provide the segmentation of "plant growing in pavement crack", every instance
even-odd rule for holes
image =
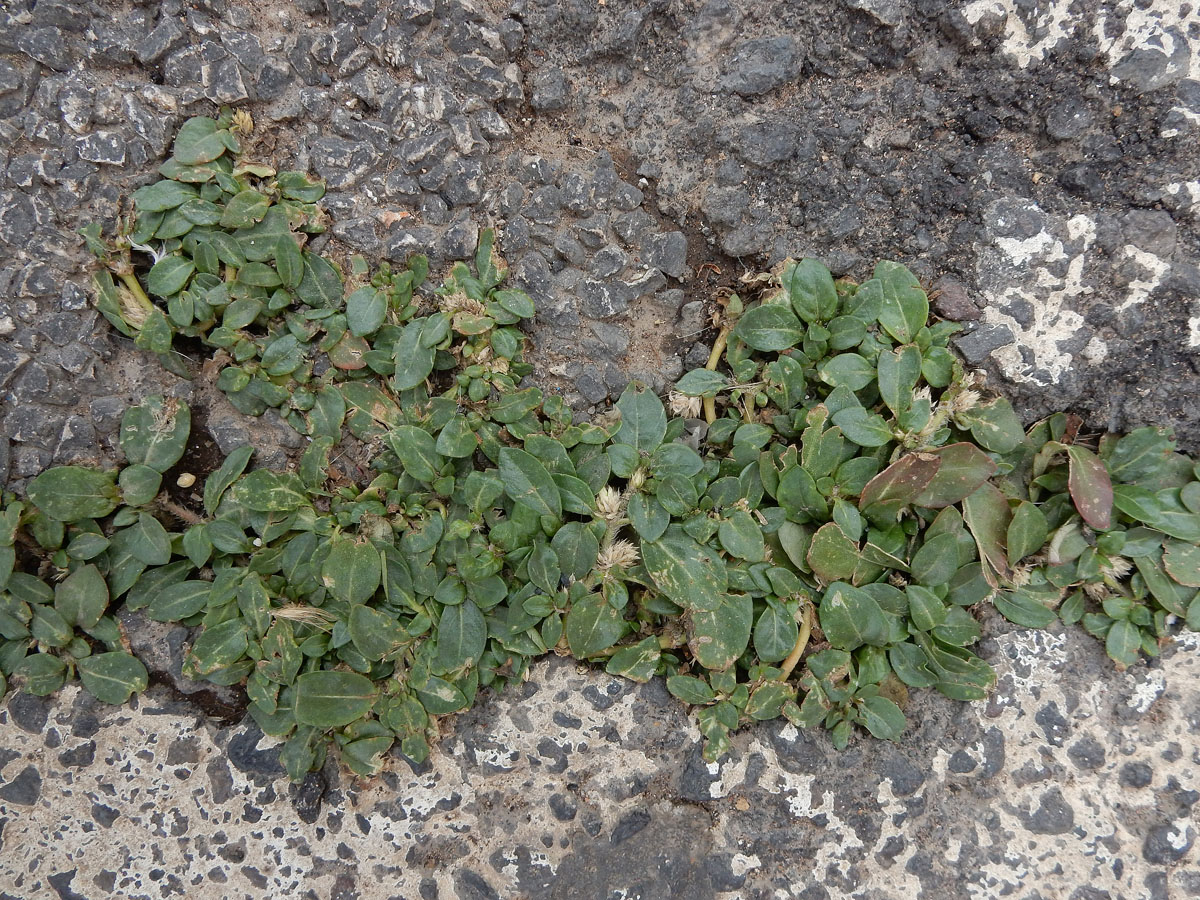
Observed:
[[[133,193],[134,212],[109,239],[94,225],[84,235],[103,264],[95,282],[97,306],[116,328],[177,372],[191,374],[173,348],[176,337],[197,339],[212,352],[202,369],[247,416],[275,408],[308,442],[291,469],[251,468],[253,448],[235,449],[215,471],[162,484],[185,456],[192,421],[185,403],[153,396],[126,411],[119,438],[127,463],[117,471],[61,465],[31,480],[26,501],[6,494],[0,507],[0,680],[46,695],[76,676],[97,699],[119,704],[148,683],[115,615],[118,607],[195,629],[184,673],[219,684],[245,686],[250,714],[266,733],[286,739],[281,757],[292,779],[322,764],[331,742],[356,774],[376,773],[392,745],[416,761],[427,756],[438,718],[470,707],[480,687],[519,683],[540,654],[568,654],[639,682],[663,674],[671,694],[694,706],[708,759],[720,758],[739,724],[783,716],[800,725],[823,724],[842,748],[858,724],[879,738],[898,739],[910,688],[933,688],[959,701],[984,698],[995,675],[970,649],[982,634],[975,614],[988,605],[1026,628],[1080,622],[1122,667],[1154,654],[1180,624],[1200,630],[1200,470],[1158,428],[1081,440],[1077,420],[1061,413],[1024,430],[1007,400],[988,394],[947,349],[955,324],[930,321],[926,295],[905,267],[883,262],[863,284],[835,280],[817,261],[790,262],[723,299],[710,363],[678,380],[668,410],[654,393],[631,384],[608,424],[578,422],[562,400],[526,383],[524,322],[535,314],[529,297],[508,287],[491,231],[482,232],[473,267],[456,263],[439,289],[426,290],[427,260],[415,255],[401,268],[352,260],[347,273],[305,244],[323,229],[320,183],[243,158],[248,116],[228,112],[184,123],[159,181]],[[362,466],[337,466],[343,453]]]

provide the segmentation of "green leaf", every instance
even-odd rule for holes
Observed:
[[[870,448],[883,446],[893,440],[893,434],[884,417],[860,407],[848,407],[833,415],[832,422],[841,429],[846,438],[860,446]]]
[[[251,445],[244,445],[232,451],[225,459],[220,467],[207,477],[204,487],[203,500],[205,511],[210,515],[214,514],[224,492],[240,477],[255,450]]]
[[[1015,566],[1020,560],[1042,548],[1048,536],[1048,523],[1045,515],[1036,504],[1023,500],[1013,512],[1013,517],[1007,528],[1007,558],[1010,565]]]
[[[119,496],[115,483],[115,473],[108,473],[76,466],[62,466],[47,470],[32,480],[28,487],[28,495],[33,504],[49,517],[68,523],[87,518],[103,518],[116,508]]]
[[[646,683],[652,678],[657,670],[661,656],[658,638],[651,636],[635,644],[618,650],[610,659],[606,667],[606,672],[610,675],[627,678],[638,683]]]
[[[145,214],[168,211],[179,207],[185,203],[197,198],[196,190],[175,180],[165,179],[153,184],[142,187],[133,192],[132,197],[140,214]]]
[[[616,442],[626,444],[643,453],[653,452],[663,441],[667,426],[665,410],[659,398],[652,391],[630,384],[623,392],[616,405],[621,414],[620,426],[614,438]]]
[[[855,299],[860,303],[877,304],[877,316],[881,326],[899,343],[906,344],[912,342],[920,330],[925,326],[929,313],[928,299],[915,276],[904,266],[896,262],[884,261],[877,264],[871,279],[860,286]]]
[[[46,696],[61,688],[66,680],[67,671],[64,663],[58,657],[44,653],[36,653],[23,658],[12,671],[13,675],[24,679],[23,691],[35,696]]]
[[[1163,429],[1148,426],[1134,430],[1117,441],[1106,461],[1113,482],[1131,483],[1155,475],[1166,462],[1175,449],[1175,445]]]
[[[89,564],[81,567],[73,572],[64,580],[55,586],[54,606],[69,624],[85,629],[94,627],[107,609],[109,598],[108,586],[97,567]]]
[[[228,229],[247,228],[261,221],[265,215],[270,204],[270,199],[259,191],[247,189],[236,193],[227,203],[220,223],[222,227]]]
[[[429,485],[438,478],[444,461],[437,451],[435,439],[426,430],[410,425],[398,425],[392,429],[389,435],[389,443],[399,458],[406,472],[416,480]]]
[[[1187,611],[1184,599],[1180,596],[1180,592],[1159,566],[1160,552],[1156,551],[1151,555],[1134,558],[1135,566],[1156,602],[1164,609],[1173,614],[1183,617]]]
[[[499,476],[509,497],[539,514],[558,518],[562,517],[562,505],[560,493],[549,472],[539,460],[524,450],[505,446],[499,453]]]
[[[998,398],[958,414],[956,418],[957,422],[969,429],[972,436],[985,449],[998,453],[1009,453],[1025,440],[1025,432],[1010,403],[1006,398]]]
[[[608,649],[616,643],[626,632],[626,624],[621,614],[599,593],[591,593],[574,603],[566,615],[565,632],[572,655],[581,660]]]
[[[449,421],[438,435],[435,445],[436,453],[442,456],[453,458],[469,458],[479,447],[479,440],[474,431],[465,417],[457,416]]]
[[[191,260],[180,256],[168,255],[154,264],[146,276],[146,289],[151,293],[165,299],[180,292],[195,271],[195,266]]]
[[[336,308],[341,304],[343,287],[341,276],[333,265],[322,257],[306,250],[302,252],[304,263],[304,274],[295,291],[297,297],[308,306],[316,308]]]
[[[487,627],[482,614],[472,599],[466,599],[463,603],[444,607],[439,620],[437,635],[437,644],[439,664],[446,671],[454,671],[466,665],[476,663],[482,655],[487,641]]]
[[[714,552],[685,535],[668,531],[659,541],[643,541],[641,547],[645,569],[657,589],[675,603],[691,610],[712,610],[722,605],[728,585],[728,573],[724,565]]]
[[[865,727],[876,738],[894,741],[899,740],[906,726],[905,716],[898,706],[891,700],[878,694],[864,699],[860,707]]]
[[[582,581],[592,570],[596,563],[599,550],[599,543],[593,531],[582,523],[570,522],[562,526],[555,534],[550,544],[556,554],[563,575]]]
[[[880,394],[886,405],[895,413],[899,414],[912,406],[913,392],[921,375],[922,357],[919,348],[914,344],[907,344],[893,351],[880,353],[877,366]]]
[[[889,629],[882,610],[877,602],[863,590],[842,582],[834,582],[827,589],[819,605],[819,618],[820,626],[831,646],[840,650],[851,651],[865,644],[881,645],[887,641]]]
[[[670,522],[670,515],[666,510],[656,499],[641,493],[637,493],[630,497],[628,503],[628,514],[632,525],[639,537],[646,541],[654,541],[659,539],[665,532]]]
[[[825,582],[836,582],[852,579],[859,564],[860,556],[856,545],[841,529],[836,523],[831,522],[821,526],[814,535],[807,556],[807,561],[813,572]]]
[[[204,609],[213,591],[213,583],[204,581],[184,581],[166,587],[153,598],[146,609],[146,615],[153,620],[163,622],[177,622],[196,614]]]
[[[322,583],[336,599],[352,604],[365,602],[371,598],[381,583],[382,565],[380,554],[371,543],[356,541],[348,537],[339,535],[331,539],[331,549],[322,567]]]
[[[839,301],[831,274],[827,268],[815,259],[805,259],[798,262],[788,262],[784,267],[781,277],[781,284],[787,298],[798,317],[808,323],[828,320],[836,313]]]
[[[1164,546],[1163,566],[1170,577],[1180,584],[1191,587],[1200,587],[1200,547],[1195,544],[1176,540],[1169,540]]]
[[[738,508],[727,518],[722,520],[717,533],[722,546],[732,556],[752,562],[760,562],[765,560],[765,545],[762,530],[747,511]]]
[[[922,586],[910,584],[904,589],[908,605],[908,613],[914,627],[921,631],[930,631],[942,624],[946,619],[948,612],[947,607],[932,590]]]
[[[690,371],[678,380],[675,386],[675,391],[686,396],[714,396],[729,385],[729,379],[725,375],[703,368]]]
[[[1010,621],[1024,627],[1041,629],[1046,627],[1055,621],[1058,616],[1034,595],[1026,590],[1000,591],[993,596],[992,601],[997,610]]]
[[[960,502],[975,491],[997,471],[996,463],[976,446],[966,442],[959,442],[931,450],[928,454],[936,464],[934,474],[912,499],[913,505],[936,509],[946,507]]]
[[[690,615],[690,626],[688,630],[688,646],[696,660],[707,669],[720,672],[729,668],[746,649],[750,639],[753,619],[753,602],[750,595],[725,595],[722,603],[713,609],[692,608]]]
[[[139,513],[136,523],[128,529],[131,541],[128,548],[134,557],[149,566],[165,565],[171,559],[171,543],[170,538],[162,524],[149,513]]]
[[[1111,516],[1113,505],[1113,486],[1105,465],[1093,452],[1076,445],[1069,445],[1067,449],[1069,464],[1069,489],[1074,505],[1086,523],[1101,531],[1111,528]]]
[[[783,608],[773,604],[767,606],[759,617],[753,632],[754,649],[763,663],[774,663],[785,659],[795,646],[799,631],[795,618]]]
[[[192,166],[213,161],[229,150],[236,150],[237,142],[227,130],[219,129],[216,120],[206,117],[194,117],[187,120],[180,128],[173,146],[173,154],[175,161],[186,166]]]
[[[384,323],[387,310],[387,294],[368,285],[353,291],[346,300],[346,315],[347,325],[351,333],[357,336],[367,336],[375,333]]]
[[[304,264],[300,248],[293,235],[280,235],[277,239],[274,254],[276,269],[283,286],[291,290],[295,290],[301,282],[304,274]]]
[[[731,334],[744,342],[753,349],[761,351],[782,351],[795,346],[803,340],[806,332],[805,327],[788,307],[778,303],[765,303],[742,314]]]
[[[124,504],[128,506],[142,506],[151,502],[158,494],[161,487],[162,477],[161,473],[147,466],[135,464],[128,466],[121,470],[118,480]]]
[[[711,702],[716,699],[716,695],[710,686],[703,680],[697,677],[681,675],[672,675],[665,680],[668,690],[672,695],[686,703],[693,705],[703,705]]]
[[[259,469],[249,473],[239,481],[236,488],[237,500],[248,509],[260,512],[291,512],[307,504],[307,499],[303,483],[298,476],[290,473]]]
[[[211,674],[239,660],[245,653],[248,646],[248,628],[244,619],[237,617],[213,626],[206,627],[192,646],[189,668],[199,675]]]
[[[377,697],[376,688],[370,679],[357,673],[341,671],[315,671],[300,675],[295,681],[295,701],[294,714],[297,722],[319,728],[336,728],[349,724],[369,712]]]
[[[934,587],[948,584],[959,567],[958,535],[951,533],[943,533],[930,538],[913,555],[910,565],[910,571],[914,579],[920,584]]]
[[[853,391],[862,390],[876,380],[876,369],[863,357],[854,353],[844,353],[825,360],[818,365],[818,374],[821,380],[832,387],[844,386]]]
[[[1108,656],[1116,662],[1120,667],[1128,667],[1139,663],[1142,640],[1140,629],[1130,621],[1124,620],[1119,620],[1114,622],[1105,639],[1105,648]]]
[[[148,684],[148,674],[144,665],[131,654],[118,651],[101,653],[80,659],[77,663],[77,668],[84,687],[94,696],[103,702],[115,705],[125,704],[131,695],[145,690]]]
[[[366,659],[377,662],[404,645],[409,639],[401,625],[393,616],[363,604],[357,604],[351,610],[348,622],[348,632],[356,648]]]
[[[166,354],[170,352],[173,338],[173,330],[164,313],[156,307],[149,312],[135,339],[135,346],[142,350],[160,354]]]

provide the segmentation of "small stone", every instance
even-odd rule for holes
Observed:
[[[1169,865],[1182,859],[1192,847],[1195,835],[1192,828],[1184,822],[1158,825],[1149,831],[1143,845],[1142,855],[1146,861],[1156,865]]]
[[[1081,136],[1092,125],[1092,117],[1085,103],[1080,98],[1068,98],[1057,102],[1046,116],[1046,131],[1051,138],[1058,141],[1072,140]]]
[[[954,344],[968,362],[974,365],[980,364],[995,350],[1014,342],[1014,336],[1010,328],[1005,325],[981,325],[974,331],[956,338]]]
[[[0,800],[16,805],[25,806],[33,806],[40,797],[42,778],[35,766],[29,764],[12,780],[0,787]]]
[[[896,0],[847,0],[847,5],[854,9],[861,10],[869,15],[882,25],[893,28],[902,25],[905,20],[904,6]]]
[[[559,793],[553,793],[548,800],[553,817],[560,822],[569,822],[574,820],[578,811],[578,805],[574,800]]]
[[[1153,780],[1153,770],[1146,762],[1132,761],[1124,764],[1121,769],[1117,780],[1121,786],[1136,789],[1149,786]]]
[[[1096,202],[1102,199],[1104,195],[1104,187],[1099,170],[1095,165],[1085,162],[1079,162],[1065,167],[1058,175],[1057,182],[1067,192],[1090,202]]]
[[[474,255],[478,243],[479,229],[477,224],[471,220],[465,220],[453,224],[444,232],[438,246],[439,253],[443,258],[453,260],[463,260],[468,259]]]
[[[555,66],[539,70],[531,77],[530,105],[536,110],[544,112],[559,111],[567,107],[571,91],[570,85],[561,67]]]
[[[688,274],[687,259],[688,244],[683,232],[676,231],[650,235],[642,252],[642,261],[647,265],[658,269],[670,277],[681,279]]]
[[[1000,121],[992,114],[982,110],[975,110],[964,117],[963,123],[967,133],[977,140],[982,141],[989,140],[997,135],[1002,129]]]
[[[635,809],[623,816],[614,828],[610,837],[610,843],[615,846],[634,836],[646,828],[651,823],[651,815],[647,810]]]
[[[597,278],[607,278],[615,276],[625,269],[629,259],[628,255],[616,245],[609,245],[599,250],[593,257],[590,269],[591,274]]]
[[[1070,830],[1074,824],[1074,811],[1064,798],[1059,788],[1055,787],[1045,792],[1040,799],[1038,807],[1028,815],[1023,817],[1025,826],[1030,831],[1036,834],[1062,834]]]
[[[1085,736],[1068,748],[1068,755],[1076,765],[1083,769],[1092,770],[1100,768],[1105,763],[1106,753],[1104,748],[1094,737]]]
[[[187,33],[176,16],[164,14],[157,25],[135,46],[134,54],[142,64],[152,64],[157,62],[164,56],[182,44]]]
[[[982,311],[971,301],[966,288],[961,282],[950,276],[944,276],[935,283],[932,299],[934,308],[941,317],[957,322],[974,321],[982,319]]]
[[[1177,226],[1168,212],[1157,210],[1133,209],[1124,214],[1120,220],[1125,241],[1146,252],[1162,258],[1169,258],[1175,250],[1177,239]]]
[[[58,71],[67,71],[71,64],[71,58],[61,30],[57,27],[36,28],[22,33],[17,40],[18,49],[34,60]]]
[[[126,142],[124,137],[117,132],[97,131],[81,140],[77,146],[78,153],[81,159],[99,164],[116,165],[123,165],[126,158]]]
[[[787,35],[749,40],[736,47],[728,58],[720,82],[721,89],[747,96],[755,96],[767,93],[799,75],[802,57],[795,41]]]

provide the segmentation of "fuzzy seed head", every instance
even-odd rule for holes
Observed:
[[[1107,562],[1100,565],[1100,570],[1103,575],[1116,581],[1120,581],[1126,577],[1132,569],[1132,565],[1128,559],[1120,556],[1113,556],[1108,559]]]
[[[613,568],[629,568],[637,564],[640,558],[638,548],[631,542],[623,539],[615,541],[601,551],[597,564],[600,571],[607,571]]]
[[[118,286],[118,293],[120,298],[122,319],[131,327],[140,331],[148,318],[149,311],[140,304],[130,290],[123,286]]]
[[[632,474],[629,480],[629,487],[632,492],[637,492],[644,486],[647,475],[646,470],[639,466]]]
[[[966,412],[978,406],[981,398],[978,392],[968,389],[959,392],[952,398],[949,405],[952,413],[956,415]]]
[[[674,415],[686,418],[698,418],[701,411],[701,398],[684,395],[675,391],[671,391],[668,396],[669,403],[671,410]]]
[[[605,486],[600,491],[597,497],[597,509],[603,518],[610,521],[621,517],[622,510],[621,493],[610,486]]]

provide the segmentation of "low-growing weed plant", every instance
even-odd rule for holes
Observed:
[[[859,726],[878,738],[900,738],[909,689],[929,687],[959,701],[985,698],[995,674],[971,649],[982,636],[976,613],[988,604],[1024,628],[1080,623],[1122,668],[1154,655],[1180,626],[1200,631],[1200,470],[1155,427],[1084,441],[1075,418],[1059,413],[1024,430],[1007,399],[989,394],[947,348],[956,324],[931,320],[926,292],[904,266],[884,261],[863,284],[835,280],[816,260],[790,261],[721,300],[710,364],[682,376],[666,400],[631,384],[606,421],[580,422],[560,398],[528,383],[523,323],[536,315],[529,296],[508,286],[492,232],[482,232],[474,265],[456,264],[438,289],[427,289],[428,261],[416,254],[403,266],[338,265],[305,245],[324,229],[321,183],[248,160],[241,152],[250,117],[229,112],[184,123],[159,181],[133,192],[133,214],[107,239],[96,224],[84,236],[102,264],[95,281],[97,307],[117,329],[180,375],[190,373],[173,349],[183,338],[210,351],[203,368],[240,412],[254,417],[274,408],[307,442],[291,469],[255,468],[251,446],[238,448],[200,482],[182,473],[192,419],[186,404],[153,396],[126,411],[119,434],[125,463],[117,472],[71,465],[46,470],[0,506],[0,683],[44,696],[75,677],[98,699],[117,705],[148,685],[115,614],[119,607],[193,629],[184,675],[246,689],[250,714],[265,733],[286,739],[281,759],[293,780],[322,765],[330,745],[356,774],[377,773],[393,745],[415,762],[427,757],[438,718],[471,707],[480,688],[520,682],[539,655],[567,654],[639,683],[663,675],[670,693],[694,707],[708,760],[723,756],[738,725],[783,716],[799,726],[824,725],[840,749]],[[366,479],[349,479],[333,462],[350,447],[369,467]]]

